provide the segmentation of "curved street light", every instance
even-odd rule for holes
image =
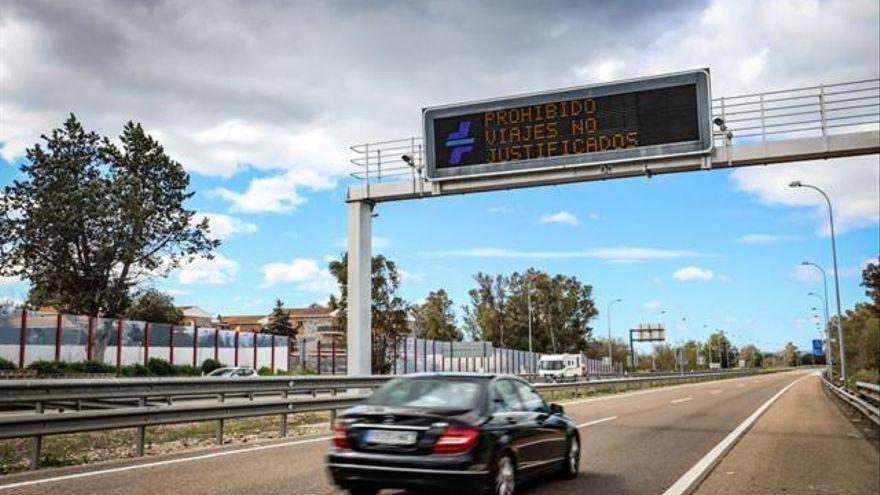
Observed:
[[[832,203],[828,195],[821,189],[813,185],[803,183],[800,181],[792,181],[788,187],[797,188],[803,187],[814,190],[820,193],[824,198],[828,206],[829,222],[831,237],[833,263],[837,312],[837,326],[839,342],[841,377],[842,382],[846,383],[846,365],[845,346],[842,323],[838,261],[837,260],[835,231],[834,228]]]

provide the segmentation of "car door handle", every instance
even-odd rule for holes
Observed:
[[[516,424],[517,422],[516,418],[512,417],[507,417],[506,419],[508,424]]]

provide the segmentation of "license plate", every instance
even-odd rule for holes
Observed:
[[[368,443],[385,445],[402,446],[411,445],[415,444],[417,437],[417,433],[412,431],[384,430],[368,430],[366,434],[366,442]]]

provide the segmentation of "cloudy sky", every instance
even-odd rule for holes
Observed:
[[[356,143],[406,137],[419,133],[421,107],[710,66],[713,95],[719,96],[880,77],[880,13],[877,1],[707,1],[569,2],[465,1],[315,2],[297,1],[57,2],[0,0],[0,186],[14,180],[24,150],[73,112],[91,129],[113,137],[127,120],[141,121],[191,173],[196,195],[190,206],[209,218],[215,235],[225,240],[215,260],[197,262],[155,283],[182,303],[197,304],[214,313],[265,313],[276,296],[293,305],[325,300],[332,288],[325,262],[345,248],[344,190],[351,183],[348,146]],[[816,275],[797,266],[803,258],[831,267],[821,198],[784,187],[794,177],[827,188],[837,208],[844,305],[862,299],[858,268],[879,252],[880,168],[877,155],[831,161],[585,184],[380,205],[374,249],[396,259],[405,272],[404,293],[412,301],[441,286],[464,304],[474,271],[505,272],[530,266],[577,276],[593,285],[600,308],[617,296],[625,301],[615,306],[615,327],[622,329],[643,321],[667,321],[673,341],[701,335],[703,325],[728,328],[740,338],[771,348],[793,339],[804,348],[815,333],[807,291],[818,289]],[[23,297],[27,289],[20,281],[1,279],[0,296]],[[595,325],[606,332],[602,316]]]

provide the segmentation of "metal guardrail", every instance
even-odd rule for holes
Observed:
[[[867,401],[828,381],[827,377],[823,374],[821,379],[825,386],[843,400],[858,410],[876,425],[880,427],[880,408],[876,405],[872,405]],[[861,394],[863,390],[877,394],[880,390],[876,385],[860,382],[857,385]],[[875,394],[875,402],[878,401]]]
[[[872,402],[875,405],[880,406],[880,385],[872,383],[862,382],[856,382],[857,390],[860,396],[867,400]]]
[[[333,422],[337,410],[349,407],[364,399],[368,394],[334,395],[340,391],[354,389],[373,389],[394,376],[370,376],[366,377],[317,377],[295,378],[279,377],[248,379],[128,379],[106,380],[40,380],[0,383],[0,398],[7,404],[34,403],[36,412],[0,417],[0,439],[31,437],[32,441],[30,465],[32,469],[39,468],[43,436],[122,428],[137,428],[136,455],[144,455],[145,428],[149,426],[216,420],[216,441],[222,445],[225,419],[280,415],[280,436],[287,436],[287,414],[330,410]],[[555,392],[573,392],[575,396],[608,389],[616,391],[666,384],[690,382],[747,375],[754,372],[712,372],[560,383],[534,384],[536,388],[551,401]],[[46,406],[58,402],[74,400],[103,400],[137,397],[137,406],[70,412],[44,413]],[[185,403],[162,405],[148,405],[147,397],[216,396],[220,400],[210,403]],[[293,391],[330,391],[334,396],[302,399],[286,396]],[[226,402],[224,398],[232,394],[244,394],[251,400]],[[281,397],[253,399],[257,393],[280,393]],[[199,384],[206,388],[195,393]]]
[[[829,135],[870,129],[875,130],[880,126],[880,78],[715,98],[712,101],[712,115],[723,118],[732,136],[728,141],[723,132],[715,132],[715,146],[722,147],[733,144],[761,142],[804,137],[825,137]],[[424,167],[424,144],[421,135],[407,138],[354,145],[349,148],[355,154],[350,162],[360,168],[350,176],[368,183],[409,180],[420,184]],[[407,164],[402,158],[404,154],[413,161]]]

